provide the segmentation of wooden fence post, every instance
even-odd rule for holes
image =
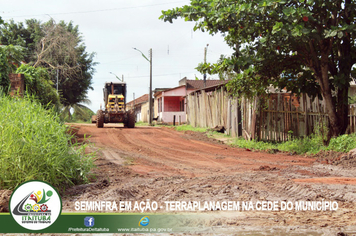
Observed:
[[[258,110],[257,109],[257,105],[259,102],[259,97],[256,96],[254,100],[252,114],[251,131],[251,139],[255,139],[257,119],[257,114]]]
[[[307,101],[306,94],[303,94],[303,99],[305,116],[305,131],[307,137],[309,135],[308,122],[308,114]]]
[[[227,135],[231,135],[231,99],[228,100],[227,115],[227,123],[225,127],[226,127]]]

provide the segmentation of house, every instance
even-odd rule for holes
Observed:
[[[185,100],[186,90],[184,85],[178,87],[165,90],[166,91],[160,91],[154,94],[155,99],[154,100],[154,117],[158,117],[158,121],[169,123],[173,123],[174,117],[176,117],[176,121],[180,120],[182,122],[186,122],[185,105]]]
[[[169,123],[173,123],[175,117],[176,122],[181,121],[179,122],[186,123],[186,96],[190,93],[197,90],[204,88],[204,80],[189,80],[185,77],[179,81],[179,86],[154,93],[154,117],[158,117],[158,121]],[[206,80],[206,87],[208,87],[221,84],[226,83],[225,81],[217,80]]]
[[[126,105],[126,109],[129,110],[133,109],[135,110],[136,122],[140,122],[138,121],[144,122],[148,122],[149,112],[149,95],[147,94],[145,94],[140,97],[134,100],[127,103]]]

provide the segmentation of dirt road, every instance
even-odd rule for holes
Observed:
[[[179,132],[169,128],[139,127],[132,129],[125,129],[118,125],[107,125],[102,129],[97,129],[93,124],[76,125],[79,138],[90,135],[89,141],[93,143],[90,151],[97,150],[99,155],[96,172],[97,178],[91,184],[73,187],[66,192],[67,196],[63,200],[63,211],[74,211],[74,201],[144,201],[148,199],[162,203],[166,201],[248,201],[255,203],[265,201],[284,201],[337,202],[338,209],[334,211],[321,211],[313,210],[299,211],[295,210],[263,211],[254,210],[246,211],[216,211],[198,213],[208,215],[209,220],[204,222],[207,232],[230,233],[238,231],[247,234],[253,233],[288,234],[298,235],[311,233],[315,235],[335,235],[340,232],[349,233],[356,232],[356,204],[356,167],[350,166],[324,164],[316,159],[283,153],[270,154],[234,148],[211,139],[202,134],[189,131]]]

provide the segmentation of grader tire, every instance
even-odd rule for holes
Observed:
[[[98,110],[97,115],[97,120],[96,124],[97,128],[103,128],[104,126],[104,115],[102,111],[103,110]]]
[[[135,126],[135,114],[133,110],[130,110],[128,113],[128,120],[126,126],[126,127],[130,128],[134,128]]]

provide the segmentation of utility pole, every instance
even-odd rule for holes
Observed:
[[[150,60],[149,59],[150,65],[150,80],[149,97],[149,125],[152,125],[152,119],[153,115],[152,106],[152,47],[149,52]]]
[[[152,119],[153,115],[152,106],[152,47],[149,51],[149,59],[138,49],[136,48],[132,48],[135,50],[139,51],[142,55],[150,64],[150,75],[149,92],[149,125],[152,125]]]
[[[207,50],[207,49],[209,45],[208,43],[207,45],[204,49],[204,64],[206,64]],[[206,77],[207,77],[205,72],[203,76],[204,82],[204,89],[206,86]]]
[[[136,117],[136,113],[135,110],[136,112],[135,105],[135,93],[133,93],[133,108],[135,113],[135,117]]]

